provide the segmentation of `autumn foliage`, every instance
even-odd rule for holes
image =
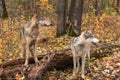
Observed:
[[[18,16],[10,17],[10,18],[3,20],[4,19],[0,19],[0,63],[11,60],[15,59],[20,58],[22,54],[21,55],[20,39],[19,34],[21,29],[28,20],[27,21],[26,16],[22,15],[20,15]],[[93,31],[97,38],[101,40],[100,44],[120,44],[120,16],[114,14],[110,15],[106,14],[101,15],[103,16],[93,16],[89,17],[85,15],[83,15],[82,26],[81,24],[82,31],[83,31],[88,28],[89,29],[93,30]],[[114,78],[120,79],[120,55],[120,48],[109,48],[111,49],[106,49],[111,52],[111,55],[106,55],[105,57],[103,56],[99,58],[95,58],[95,57],[91,59],[91,73],[87,73],[86,78],[86,80],[94,80],[97,78],[105,80],[116,79]],[[61,38],[56,38],[56,25],[51,25],[53,26],[46,26],[48,27],[42,26],[41,25],[37,50],[37,54],[41,55],[46,53],[64,49],[67,48],[69,48],[74,37],[71,37],[66,34],[66,35],[59,37]],[[54,23],[57,23],[56,19],[56,15],[54,7],[52,4],[49,4],[48,0],[40,0],[38,3],[41,14],[43,16]],[[55,80],[57,77],[57,80],[65,79],[66,80],[70,80],[71,78],[72,72],[72,68],[69,68],[62,71],[58,71],[55,69],[54,69],[51,71],[46,72],[43,78],[45,77],[46,80],[46,76],[48,80]],[[19,74],[17,72],[16,74],[16,78],[18,78],[18,80],[22,80]],[[108,54],[101,50],[97,52],[101,52],[100,56],[106,54]],[[43,42],[40,41],[44,38],[46,40]],[[21,8],[22,8],[20,4],[18,9],[17,10]]]

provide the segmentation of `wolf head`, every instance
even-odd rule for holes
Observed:
[[[94,35],[91,30],[87,30],[83,32],[85,40],[92,43],[92,44],[96,45],[99,41],[99,39],[97,39]]]

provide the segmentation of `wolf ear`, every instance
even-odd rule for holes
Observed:
[[[35,21],[35,22],[39,20],[39,14],[37,13],[35,13],[31,19],[31,21]]]
[[[92,33],[92,30],[89,30],[90,33]]]
[[[36,11],[35,9],[35,13],[38,13],[37,9]]]
[[[92,33],[92,30],[86,30],[86,33]]]
[[[84,31],[86,32],[87,35],[89,32],[89,30]]]
[[[85,38],[86,34],[88,34],[88,31],[86,30],[83,32],[82,33]]]

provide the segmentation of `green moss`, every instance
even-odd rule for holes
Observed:
[[[78,36],[74,31],[72,27],[72,25],[69,30],[68,35],[72,37],[74,36]]]
[[[60,36],[64,36],[62,35],[66,34],[66,32],[62,33],[57,33],[56,36],[58,39]]]
[[[8,18],[8,16],[7,12],[4,12],[3,16],[2,14],[2,19],[4,19]]]

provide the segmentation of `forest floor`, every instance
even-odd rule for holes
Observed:
[[[85,80],[120,80],[120,49],[119,52],[116,53],[116,52],[109,56],[101,58],[102,59],[97,59],[93,61],[91,61],[91,65],[90,72],[87,67],[87,65],[85,69],[86,69]],[[65,70],[58,70],[54,69],[50,71],[47,71],[44,75],[43,80],[77,80],[79,79],[79,75],[77,79],[75,79],[72,75],[72,68],[68,68],[70,67],[66,68]]]

